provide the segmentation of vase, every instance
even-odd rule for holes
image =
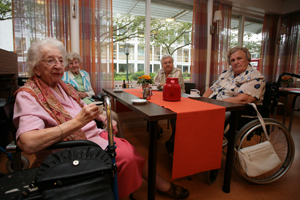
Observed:
[[[149,87],[149,83],[144,83],[146,84],[142,84],[142,91],[144,88],[148,88]]]

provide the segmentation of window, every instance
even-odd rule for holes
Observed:
[[[144,64],[138,64],[138,71],[144,71]]]
[[[154,61],[160,61],[160,47],[154,47]]]
[[[140,45],[138,45],[138,60],[144,60],[144,47]]]
[[[182,48],[181,48],[177,50],[177,62],[182,62],[183,61],[182,54]]]
[[[119,44],[119,60],[126,60],[125,49],[125,44]]]
[[[257,19],[251,18],[246,16],[245,19],[243,26],[244,26],[243,41],[243,42],[242,46],[247,48],[253,57],[251,58],[260,58],[260,54],[262,37],[263,19]],[[239,34],[240,20],[242,16],[238,16],[233,14],[231,20],[231,27],[230,44],[230,48],[231,48],[238,45],[239,43]]]
[[[160,64],[154,64],[154,73],[157,73],[160,69]]]
[[[189,49],[183,49],[183,60],[184,58],[183,62],[189,62]]]
[[[117,59],[117,44],[113,44],[113,59]]]
[[[263,21],[259,21],[254,19],[248,18],[246,17],[244,24],[244,31],[243,46],[247,48],[252,55],[255,55],[255,58],[260,58],[261,46],[262,39],[262,35]]]

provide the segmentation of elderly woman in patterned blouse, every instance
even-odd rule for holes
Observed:
[[[265,80],[263,75],[257,70],[253,68],[250,64],[251,56],[247,48],[237,46],[229,50],[227,57],[228,57],[228,62],[231,67],[226,70],[220,75],[218,79],[203,95],[203,97],[206,97],[229,102],[246,104],[247,103],[262,103],[265,87]]]
[[[166,84],[166,81],[167,77],[178,78],[179,83],[181,87],[181,92],[184,93],[185,93],[185,87],[181,70],[177,68],[174,68],[173,64],[174,60],[172,56],[170,55],[164,55],[163,57],[162,55],[161,61],[162,69],[160,69],[154,78],[154,81],[158,86],[160,88]]]

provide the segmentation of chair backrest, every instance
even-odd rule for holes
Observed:
[[[197,88],[196,87],[196,83],[184,83],[185,85],[185,93],[190,94],[190,90],[193,89]]]
[[[6,103],[5,105],[0,107],[0,128],[1,132],[0,136],[1,140],[0,145],[4,150],[8,143],[15,139],[14,136],[16,132],[16,128],[14,127],[12,122],[14,105],[14,100],[10,100],[12,101]],[[10,135],[10,133],[11,131],[12,135]],[[9,137],[10,136],[12,137]]]

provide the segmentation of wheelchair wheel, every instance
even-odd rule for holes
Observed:
[[[22,170],[28,169],[30,164],[30,162],[26,156],[21,155],[22,166]],[[6,168],[9,173],[15,172],[14,171],[13,166],[13,162],[12,160],[8,160],[6,163]]]
[[[276,120],[268,118],[264,118],[265,123],[268,134],[270,138],[270,142],[272,143],[275,150],[282,163],[282,164],[270,171],[266,173],[256,177],[249,177],[244,171],[240,165],[237,152],[235,152],[234,169],[235,173],[241,178],[252,183],[259,184],[265,184],[270,183],[275,181],[284,175],[288,171],[292,164],[294,157],[295,149],[293,140],[291,136],[286,127]],[[237,150],[263,142],[267,140],[264,134],[260,121],[258,119],[248,123],[238,132],[235,143],[236,150]]]
[[[211,170],[206,172],[206,182],[210,185],[214,183],[216,181],[218,173],[218,169],[214,170]]]

